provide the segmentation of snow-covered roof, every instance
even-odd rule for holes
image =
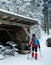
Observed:
[[[4,15],[4,16],[8,17],[7,16],[10,18],[15,18],[21,21],[18,22],[22,21],[20,22],[26,24],[28,23],[29,25],[30,23],[33,24],[38,24],[38,20],[36,19],[35,19],[28,17],[18,14],[11,12],[1,9],[0,10],[0,17]],[[3,16],[3,18],[4,18],[4,17]]]

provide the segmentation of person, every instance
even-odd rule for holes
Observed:
[[[40,45],[39,41],[35,35],[36,34],[32,34],[32,38],[30,42],[29,43],[30,46],[32,46],[32,54],[31,52],[32,56],[33,58],[34,56],[35,60],[37,60],[38,54],[37,55],[38,46],[40,50]],[[36,42],[35,40],[36,38]]]

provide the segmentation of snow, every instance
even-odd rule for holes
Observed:
[[[28,1],[32,1],[30,0],[22,0],[26,2]]]
[[[25,6],[30,5],[31,5],[28,1],[25,5]]]
[[[4,56],[0,54],[0,60],[4,59]]]
[[[25,18],[37,21],[38,21],[40,20],[36,19],[24,16],[24,15],[17,14],[13,12],[8,11],[1,9],[0,10],[2,12],[3,12],[13,15]]]
[[[50,33],[48,34],[51,34],[51,28],[49,31]]]
[[[42,31],[42,35],[41,39],[39,39],[41,47],[41,51],[42,57],[40,55],[39,48],[38,51],[38,60],[35,60],[34,57],[31,61],[31,53],[29,56],[29,60],[27,60],[27,58],[28,54],[23,55],[21,54],[16,53],[15,56],[5,56],[5,59],[1,60],[0,61],[0,65],[12,65],[10,64],[15,65],[24,65],[22,64],[27,65],[51,65],[51,47],[47,47],[45,43],[46,43],[46,39],[49,37],[51,37],[51,35],[47,35],[43,33],[45,32]]]

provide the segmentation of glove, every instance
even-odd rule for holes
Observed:
[[[40,46],[39,44],[39,48],[40,50]]]

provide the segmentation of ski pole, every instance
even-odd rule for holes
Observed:
[[[27,58],[29,60],[30,53],[28,53]]]
[[[40,50],[39,48],[41,59],[42,57],[41,48]]]
[[[29,47],[29,53],[28,51],[27,59],[29,60],[30,55],[31,51]]]
[[[31,61],[32,59],[32,43],[31,45]]]
[[[31,57],[31,61],[32,59],[32,45],[31,43],[30,52],[31,53],[28,53],[27,58],[29,61],[30,55]]]

